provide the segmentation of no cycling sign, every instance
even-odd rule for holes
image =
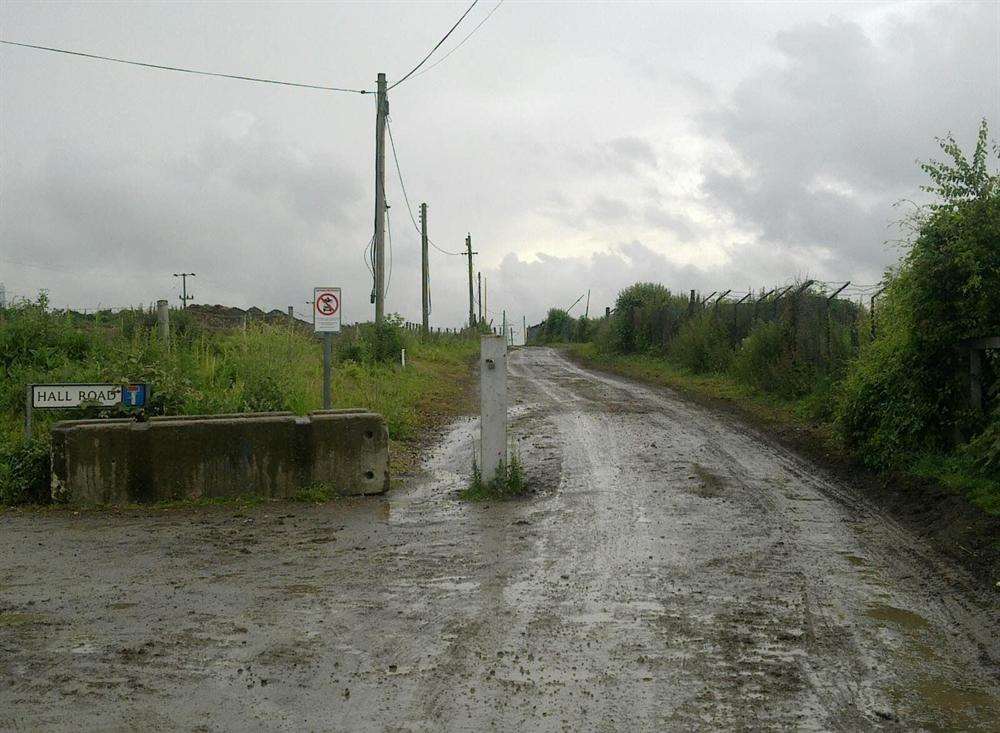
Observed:
[[[337,287],[314,287],[313,310],[314,333],[339,333],[341,329],[341,315],[342,311],[341,288]]]

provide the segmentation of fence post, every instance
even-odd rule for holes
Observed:
[[[825,311],[826,343],[826,354],[828,359],[832,358],[831,338],[830,305],[837,295],[850,285],[850,281],[848,281],[826,298],[824,310]]]
[[[166,350],[169,351],[170,347],[169,322],[169,309],[167,300],[161,299],[157,301],[157,314],[159,337]]]
[[[973,346],[970,350],[970,401],[972,408],[978,411],[982,410],[983,397],[982,383],[981,379],[982,373],[982,362],[980,350]]]
[[[872,340],[874,340],[876,333],[875,299],[884,292],[885,288],[883,287],[870,297],[870,335]]]
[[[25,437],[28,441],[32,438],[33,398],[33,388],[30,383],[26,388],[25,417]]]

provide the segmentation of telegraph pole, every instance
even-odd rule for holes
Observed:
[[[482,322],[483,317],[482,304],[483,304],[482,297],[482,281],[481,272],[477,272],[477,285],[478,307],[478,321]]]
[[[476,318],[474,310],[473,275],[473,267],[472,258],[474,254],[479,254],[472,251],[471,234],[467,234],[466,245],[468,261],[469,297],[469,325],[471,329],[476,326]]]
[[[381,324],[384,317],[384,303],[385,295],[384,284],[385,194],[384,181],[385,175],[384,144],[386,121],[388,105],[385,73],[379,73],[377,77],[377,97],[375,183],[375,224],[374,243],[375,265],[375,322]]]
[[[423,336],[426,338],[429,332],[429,319],[430,305],[429,282],[428,236],[427,231],[427,203],[421,203],[420,208],[422,260],[422,326]]]
[[[188,296],[186,288],[186,278],[189,276],[193,277],[197,275],[192,272],[190,273],[174,273],[173,277],[180,277],[182,280],[182,295],[179,297],[182,301],[182,308],[186,309],[187,301],[193,299],[194,295]]]

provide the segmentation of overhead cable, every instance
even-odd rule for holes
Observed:
[[[422,235],[422,231],[415,218],[408,197],[402,175],[394,140],[388,118],[386,120],[386,128],[389,134],[391,148],[398,178],[411,221],[418,234]],[[452,255],[462,255],[465,253],[448,251],[438,246],[428,237],[428,243],[443,254]]]
[[[232,74],[221,73],[174,66],[156,64],[52,47],[18,42],[0,39],[0,44],[15,46],[117,63],[168,71],[172,71],[197,75],[217,77],[253,82],[319,90],[361,94],[370,94],[370,90],[348,88],[296,82]]]
[[[478,30],[481,26],[485,24],[498,8],[503,4],[504,0],[500,0],[479,23],[474,27],[472,31],[468,34],[455,46],[439,59],[426,68],[421,71],[414,76],[414,79],[428,72],[443,62],[453,53],[463,46]]]
[[[441,39],[420,62],[403,77],[388,87],[388,91],[392,89],[405,81],[418,70],[445,41],[477,4],[479,0],[474,0],[471,4],[457,21]]]

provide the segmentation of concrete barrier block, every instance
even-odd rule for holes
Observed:
[[[368,412],[345,412],[324,411],[309,414],[312,429],[310,433],[311,481],[325,484],[332,487],[339,493],[345,495],[373,494],[384,493],[389,487],[388,440],[387,426],[382,416]]]
[[[290,413],[261,413],[241,415],[158,417],[142,423],[129,420],[64,421],[52,428],[52,493],[54,500],[75,503],[107,504],[257,495],[272,498],[288,498],[316,482],[343,496],[385,492],[389,484],[387,429],[383,417],[363,410],[323,411],[301,419]]]

